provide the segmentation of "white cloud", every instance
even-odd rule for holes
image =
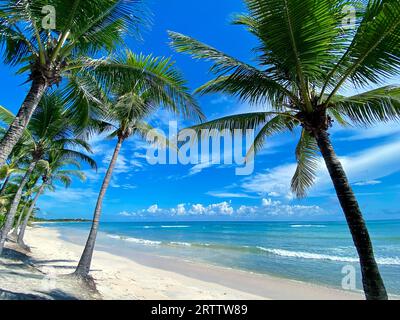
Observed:
[[[325,215],[328,213],[318,206],[314,206],[296,205],[285,204],[279,201],[274,201],[269,198],[263,198],[261,206],[242,206],[236,211],[238,215],[249,217],[272,217],[289,218],[302,217],[311,216],[309,217]]]
[[[192,167],[189,172],[189,176],[192,176],[200,173],[205,169],[212,167],[214,165],[212,161],[208,161],[210,162],[206,162],[198,164]]]
[[[147,210],[147,212],[152,213],[156,213],[161,211],[158,206],[157,204],[150,206]]]
[[[214,204],[210,206],[209,207],[211,213],[217,213],[225,215],[232,215],[234,211],[234,210],[228,202],[223,202],[219,204]]]
[[[243,183],[242,187],[245,191],[260,194],[268,194],[272,193],[276,196],[284,197],[290,195],[290,182],[292,178],[296,168],[296,164],[289,164],[276,167],[275,168],[266,170],[265,173],[259,173],[252,177],[246,178]]]
[[[195,204],[194,206],[193,204],[189,212],[192,214],[195,214],[202,215],[206,213],[206,208],[201,204]]]
[[[192,205],[188,212],[189,214],[194,215],[231,215],[234,211],[234,210],[228,202],[223,202],[221,203],[213,204],[206,206],[202,204],[196,204]]]
[[[279,201],[275,201],[266,198],[262,200],[261,206],[247,206],[243,205],[236,209],[232,205],[230,202],[224,202],[206,205],[202,204],[178,204],[176,207],[167,209],[159,208],[158,205],[154,205],[147,209],[134,212],[123,211],[118,215],[125,217],[149,218],[154,217],[195,217],[207,217],[216,216],[223,217],[260,218],[282,218],[309,217],[325,215],[326,213],[324,210],[317,206],[306,206],[285,204]]]
[[[389,143],[368,149],[353,155],[342,157],[340,159],[347,174],[350,182],[377,181],[382,178],[400,171],[400,141],[394,141]],[[289,199],[293,196],[290,190],[290,183],[296,168],[296,163],[278,166],[272,169],[269,169],[250,178],[244,179],[241,187],[247,192],[251,192],[264,195],[268,194],[276,196],[285,197]],[[323,191],[327,191],[332,189],[332,183],[322,159],[320,159],[320,164],[315,185],[310,191],[311,196],[319,195]]]
[[[256,197],[243,193],[238,193],[222,192],[214,191],[210,191],[205,194],[218,198],[254,198]]]
[[[59,203],[69,203],[80,202],[88,199],[92,199],[96,200],[98,196],[98,193],[90,189],[74,188],[73,190],[72,188],[68,189],[57,188],[56,192],[51,192],[43,194],[43,198],[49,198]]]
[[[372,127],[364,128],[357,128],[352,130],[346,129],[340,129],[334,133],[346,133],[347,137],[340,138],[337,140],[344,141],[355,141],[371,139],[381,138],[395,135],[400,133],[400,127],[398,123],[394,122],[388,123],[379,123]]]
[[[262,206],[264,207],[268,207],[280,205],[282,203],[279,201],[272,201],[272,199],[268,198],[269,199],[264,198],[263,200],[262,198]]]
[[[176,213],[179,215],[184,215],[186,212],[185,204],[179,204],[176,209]]]
[[[221,96],[217,97],[209,102],[214,105],[216,104],[229,103],[231,103],[235,101],[235,100],[228,96],[224,95],[219,95]]]
[[[132,214],[126,211],[122,211],[124,212],[121,212],[117,215],[121,216],[126,217],[131,217],[132,215]]]
[[[355,183],[354,184],[354,185],[359,186],[368,186],[381,184],[383,182],[376,180],[371,180],[367,181],[363,181]]]

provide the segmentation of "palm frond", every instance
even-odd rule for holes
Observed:
[[[261,129],[257,134],[251,146],[247,152],[246,159],[250,159],[259,152],[260,152],[265,145],[266,139],[274,134],[281,133],[285,131],[292,131],[298,123],[295,119],[290,116],[283,114],[278,114],[266,123],[265,123]]]
[[[340,60],[330,72],[325,87],[333,80],[335,80],[332,92],[326,101],[329,101],[333,97],[349,78],[356,85],[362,86],[372,82],[376,84],[389,77],[400,73],[400,8],[398,0],[370,0],[364,12],[363,18],[352,41],[347,50]]]
[[[297,197],[301,198],[306,196],[307,191],[314,183],[316,176],[316,172],[319,166],[318,155],[318,146],[316,141],[307,131],[303,129],[300,140],[297,146],[296,150],[297,168],[291,183],[291,187],[292,191]]]
[[[336,96],[332,98],[328,110],[331,110],[339,115],[344,119],[348,119],[357,124],[372,125],[378,122],[383,122],[396,121],[400,120],[400,86],[386,86],[381,88],[376,89],[353,96],[347,97]]]
[[[113,88],[115,92],[126,94],[128,90],[134,90],[134,88],[140,88],[142,92],[148,92],[152,99],[156,104],[160,104],[178,114],[198,120],[203,120],[204,116],[193,96],[189,93],[183,78],[169,58],[160,58],[149,55],[137,55],[127,50],[125,54],[105,60],[104,59],[94,60],[87,60],[84,67],[93,74],[94,74],[103,87]]]
[[[96,169],[97,171],[97,164],[95,160],[85,154],[82,153],[74,150],[64,149],[63,148],[60,152],[62,153],[62,158],[65,159],[77,159],[83,162],[88,164],[92,169]]]

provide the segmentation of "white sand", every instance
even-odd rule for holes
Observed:
[[[158,300],[183,299],[210,300],[287,299],[363,299],[362,295],[309,284],[228,269],[197,264],[180,261],[176,261],[177,268],[173,272],[143,265],[129,259],[97,250],[94,255],[91,274],[94,278],[101,297],[88,292],[70,279],[66,279],[59,276],[71,273],[76,265],[83,247],[61,240],[56,229],[38,227],[27,229],[26,242],[32,249],[28,260],[24,260],[20,263],[11,263],[9,259],[1,258],[0,269],[0,288],[4,294],[9,292],[38,295],[45,298],[53,298],[74,297],[80,299],[151,299]]]

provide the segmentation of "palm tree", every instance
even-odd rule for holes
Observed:
[[[136,55],[128,51],[125,56],[110,63],[118,63],[121,67],[120,81],[110,84],[111,89],[108,111],[106,115],[108,122],[104,121],[100,124],[103,130],[112,130],[110,137],[117,138],[117,143],[101,187],[96,206],[91,230],[78,265],[74,273],[76,277],[87,280],[89,276],[90,268],[98,230],[104,197],[108,187],[123,143],[132,136],[137,135],[145,137],[153,128],[144,120],[161,106],[165,107],[177,114],[191,115],[203,120],[202,113],[185,86],[185,82],[168,58],[155,58],[151,56]],[[128,69],[141,67],[143,74],[151,73],[156,81],[149,83],[144,77],[132,79]]]
[[[31,201],[31,196],[36,190],[35,186],[37,182],[38,178],[33,174],[32,174],[25,188],[25,193],[21,198],[18,209],[16,215],[19,217],[17,218],[14,224],[14,228],[12,232],[9,236],[10,239],[16,240],[18,236],[18,231],[25,213],[25,212]]]
[[[0,179],[4,179],[2,186],[0,190],[0,197],[4,195],[7,186],[11,179],[14,174],[21,173],[21,165],[26,164],[29,159],[27,157],[27,151],[25,145],[27,139],[21,139],[19,143],[15,147],[9,158],[6,163],[0,169]],[[5,115],[1,116],[2,120],[11,121],[14,119],[14,115],[6,113]],[[0,110],[4,108],[0,106]],[[0,131],[3,131],[2,127]]]
[[[81,166],[78,157],[77,159],[71,158],[69,152],[65,153],[62,151],[56,151],[54,152],[50,152],[48,156],[46,165],[41,175],[42,183],[37,188],[35,196],[30,203],[29,208],[25,215],[24,220],[21,225],[19,233],[18,232],[17,242],[21,247],[27,248],[23,240],[27,226],[39,198],[43,193],[47,189],[54,191],[56,182],[63,184],[67,188],[72,184],[72,177],[76,177],[83,181],[87,178],[81,170],[80,172]]]
[[[245,0],[249,13],[235,17],[234,24],[243,26],[257,39],[258,44],[254,51],[257,63],[253,65],[238,60],[216,49],[184,35],[171,32],[172,44],[176,51],[190,53],[195,58],[213,62],[211,71],[218,76],[198,89],[200,94],[219,93],[230,94],[250,103],[266,106],[266,111],[230,116],[210,122],[196,128],[239,129],[259,129],[250,153],[255,152],[262,148],[265,140],[270,135],[300,126],[302,130],[296,153],[298,165],[292,184],[292,191],[302,198],[313,184],[320,150],[327,167],[359,255],[364,289],[367,299],[388,299],[387,293],[375,259],[370,237],[358,203],[344,170],[333,148],[328,131],[334,119],[340,124],[353,123],[367,125],[380,121],[387,121],[400,118],[400,87],[394,86],[383,87],[350,97],[339,95],[339,90],[348,85],[364,87],[368,84],[379,84],[385,77],[399,73],[400,59],[400,8],[398,0],[370,0],[366,6],[359,7],[360,16],[353,31],[343,27],[345,19],[344,0]]]
[[[0,45],[3,41],[5,63],[12,65],[21,65],[20,73],[29,73],[30,89],[15,119],[11,124],[6,134],[0,142],[0,167],[4,164],[14,147],[21,137],[44,93],[51,87],[59,84],[71,71],[89,67],[93,62],[86,59],[87,56],[94,56],[104,50],[109,52],[122,42],[125,33],[131,26],[136,27],[141,20],[139,16],[143,11],[139,5],[140,0],[99,0],[94,4],[89,1],[73,0],[69,1],[61,0],[0,0]],[[54,8],[56,15],[53,26],[43,23],[44,15],[41,11],[50,5]],[[50,30],[50,26],[55,28]]]
[[[89,164],[92,168],[96,168],[96,162],[85,154],[75,150],[77,148],[82,148],[86,151],[91,152],[90,146],[84,140],[74,137],[74,126],[73,121],[68,122],[68,116],[69,112],[65,107],[64,100],[56,93],[44,96],[34,114],[27,130],[23,134],[31,136],[27,143],[27,147],[29,151],[31,161],[26,169],[24,176],[13,198],[8,212],[6,216],[6,220],[1,230],[0,239],[0,256],[7,237],[13,225],[14,220],[21,198],[23,191],[31,176],[38,164],[44,164],[46,154],[52,151],[62,151],[67,156],[80,159]],[[4,108],[0,108],[0,116],[2,119],[9,120],[10,112]]]

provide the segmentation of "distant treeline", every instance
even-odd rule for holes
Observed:
[[[33,218],[32,221],[35,222],[91,222],[91,220],[85,219],[49,219],[37,218]]]

